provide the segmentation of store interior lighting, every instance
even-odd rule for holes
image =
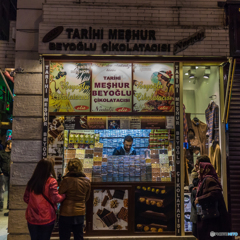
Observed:
[[[210,67],[206,67],[205,70],[203,77],[203,78],[208,79],[209,79],[210,75]]]
[[[193,66],[193,68],[192,66],[190,70],[188,70],[188,74],[190,79],[194,79],[196,74],[196,67]]]

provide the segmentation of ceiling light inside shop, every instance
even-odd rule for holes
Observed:
[[[203,78],[208,79],[209,79],[210,74],[204,74]]]
[[[188,77],[191,79],[194,79],[195,77],[196,76],[192,74]]]
[[[194,67],[197,69],[198,69],[198,66]]]
[[[188,72],[189,78],[191,79],[195,78],[196,72],[196,68],[195,67],[191,67],[191,68]]]
[[[204,73],[203,78],[208,79],[209,79],[210,75],[211,72],[210,67],[205,67],[205,69]]]
[[[188,76],[188,72],[186,72],[185,75]]]

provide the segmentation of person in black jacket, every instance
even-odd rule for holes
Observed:
[[[6,190],[7,189],[9,194],[9,182],[10,170],[11,154],[12,142],[13,141],[9,140],[6,142],[6,146],[5,150],[0,151],[0,211],[3,211],[3,205],[4,201],[3,194]],[[5,213],[4,216],[8,216],[8,213]],[[8,206],[9,204],[9,196],[8,198]]]
[[[202,209],[202,214],[197,216],[197,236],[198,240],[223,240],[232,239],[232,237],[226,235],[224,236],[219,234],[223,232],[228,233],[231,229],[230,225],[230,221],[224,200],[222,192],[222,187],[220,182],[219,182],[217,174],[213,166],[209,163],[204,162],[200,162],[199,167],[198,173],[199,183],[198,187],[195,201],[195,205],[199,204]]]
[[[126,137],[125,135],[124,141],[122,145],[123,146],[118,147],[114,149],[113,155],[136,155],[136,152],[132,146],[133,142],[133,138],[129,135],[127,135]]]
[[[204,155],[203,156],[199,156],[196,161],[195,167],[192,171],[191,175],[193,179],[192,184],[189,185],[189,190],[191,194],[191,209],[190,220],[192,223],[192,234],[196,237],[198,236],[197,231],[197,212],[195,202],[199,180],[197,171],[199,170],[200,163],[203,162],[210,163],[210,160],[208,156]]]

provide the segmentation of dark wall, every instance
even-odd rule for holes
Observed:
[[[16,20],[16,12],[17,0],[0,0],[0,40],[8,40],[9,38],[9,29],[10,21],[12,20]]]
[[[238,3],[232,4],[227,5],[227,9],[229,26],[230,48],[230,55],[233,57],[240,57],[240,9],[240,0]]]

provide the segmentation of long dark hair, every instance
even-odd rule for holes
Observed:
[[[31,192],[33,191],[34,193],[38,195],[43,193],[45,185],[48,179],[51,175],[55,178],[56,178],[55,172],[54,169],[54,164],[53,160],[46,159],[48,160],[43,159],[39,161],[35,169],[31,178],[28,182],[27,187]]]

